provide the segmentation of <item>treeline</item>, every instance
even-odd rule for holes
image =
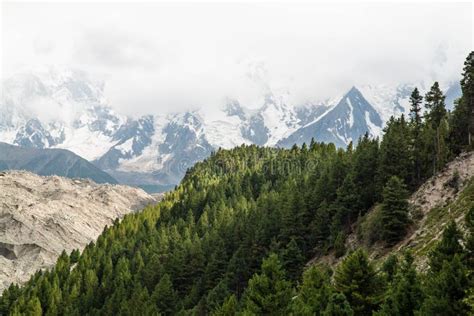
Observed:
[[[158,205],[128,216],[103,232],[96,242],[87,246],[82,253],[62,254],[53,270],[36,273],[22,288],[12,284],[0,298],[0,315],[207,315],[260,315],[367,315],[373,312],[379,315],[412,315],[417,311],[424,315],[467,315],[474,299],[466,290],[472,289],[472,234],[463,237],[454,223],[449,226],[430,257],[430,272],[420,275],[415,271],[410,253],[389,258],[380,271],[361,250],[351,253],[335,271],[325,267],[311,267],[305,270],[305,264],[315,256],[330,253],[340,256],[346,254],[345,239],[353,224],[377,204],[382,211],[375,226],[382,228],[371,236],[373,240],[391,246],[402,238],[410,222],[407,195],[462,151],[472,149],[474,94],[474,52],[466,60],[462,83],[463,94],[451,114],[445,110],[444,97],[436,82],[423,99],[415,88],[412,95],[410,116],[389,120],[382,141],[363,136],[355,148],[337,149],[334,145],[315,142],[288,150],[245,145],[231,150],[218,150],[208,159],[190,169],[180,185]],[[466,227],[473,228],[471,210]]]

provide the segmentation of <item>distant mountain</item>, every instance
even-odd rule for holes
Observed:
[[[305,141],[308,145],[313,137],[319,142],[333,143],[339,147],[343,147],[352,141],[357,141],[359,137],[367,132],[373,137],[379,136],[383,125],[383,121],[377,112],[368,102],[357,88],[353,87],[348,93],[346,93],[337,105],[320,116],[312,122],[302,127],[286,138],[279,141],[277,145],[284,147],[290,147],[294,144],[302,145]]]
[[[29,148],[59,148],[69,150],[93,163],[122,183],[159,190],[171,187],[180,181],[189,166],[209,156],[211,152],[220,148],[228,149],[243,144],[290,147],[295,143],[309,142],[312,137],[320,141],[333,142],[339,147],[345,147],[351,141],[355,141],[366,132],[373,136],[379,136],[384,123],[393,115],[409,114],[409,97],[415,85],[405,84],[394,86],[360,86],[327,101],[292,104],[288,94],[269,91],[263,92],[259,107],[248,108],[237,100],[229,99],[221,109],[209,112],[204,107],[198,110],[167,114],[156,114],[133,118],[114,112],[104,96],[104,83],[93,80],[83,72],[66,69],[47,68],[13,76],[2,83],[3,93],[0,103],[0,141]],[[459,83],[455,83],[446,87],[446,101],[449,108],[460,93]],[[418,84],[420,91],[424,94],[428,88]]]
[[[459,82],[453,82],[448,88],[445,93],[445,101],[447,109],[452,110],[454,109],[455,102],[462,94],[461,86]]]
[[[48,149],[26,148],[0,142],[0,170],[27,170],[42,176],[55,175],[73,178],[87,178],[99,183],[106,183],[117,184],[116,180],[108,174],[86,160],[67,150],[59,149]]]

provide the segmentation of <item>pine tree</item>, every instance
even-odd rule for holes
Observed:
[[[386,280],[390,283],[392,282],[398,270],[399,266],[397,255],[391,254],[384,262],[381,269],[385,274],[386,276]]]
[[[433,174],[443,166],[446,161],[442,158],[446,155],[445,151],[447,150],[444,145],[444,140],[447,135],[446,127],[441,126],[446,117],[445,98],[439,86],[438,82],[435,82],[425,97],[425,106],[428,110],[425,115],[427,122],[435,132],[433,141],[435,150],[433,153]]]
[[[463,239],[461,233],[458,229],[456,224],[453,219],[447,226],[443,232],[442,237],[430,254],[430,269],[427,276],[426,289],[427,298],[424,302],[421,311],[421,315],[459,315],[466,314],[469,308],[466,302],[467,293],[469,286],[469,280],[467,274],[467,268],[464,263],[465,259],[465,252],[461,243]]]
[[[259,315],[265,314],[268,315],[286,315],[288,314],[292,293],[291,284],[286,280],[284,271],[276,254],[272,254],[263,261],[260,274],[255,274],[249,281],[248,286],[243,296],[243,307],[245,311]]]
[[[383,187],[391,176],[396,176],[402,180],[406,184],[412,182],[412,165],[410,151],[410,131],[403,115],[398,119],[391,117],[384,130],[385,132],[383,139],[380,146],[379,179],[380,188]]]
[[[42,316],[43,313],[40,301],[38,298],[39,297],[34,296],[34,297],[30,299],[26,306],[26,310],[25,314],[31,316]]]
[[[471,52],[466,59],[464,66],[463,73],[463,77],[461,81],[461,84],[463,95],[462,99],[467,109],[467,114],[469,118],[468,127],[468,145],[472,148],[474,140],[474,52]]]
[[[232,316],[236,315],[237,311],[238,303],[236,296],[233,294],[227,298],[224,302],[221,307],[220,307],[215,311],[211,313],[211,315],[216,316]]]
[[[437,141],[438,145],[438,149],[437,153],[436,162],[437,163],[436,167],[438,171],[442,169],[446,164],[448,161],[450,154],[451,154],[449,148],[448,143],[449,131],[449,127],[448,122],[446,118],[443,118],[440,123],[438,130],[438,139]]]
[[[351,172],[353,175],[353,180],[358,198],[357,204],[352,206],[359,209],[354,210],[358,213],[364,214],[379,198],[380,193],[377,184],[374,180],[377,175],[379,159],[379,145],[377,139],[373,140],[369,138],[369,134],[365,133],[363,137],[359,141],[356,149],[352,158],[352,165]]]
[[[430,265],[430,272],[435,273],[441,270],[444,261],[451,261],[456,254],[463,256],[464,250],[461,244],[462,239],[462,235],[460,231],[459,231],[455,222],[451,221],[447,226],[443,232],[442,237],[435,247],[429,255],[430,259],[429,263]]]
[[[412,316],[420,308],[423,298],[423,291],[421,287],[421,283],[419,279],[415,268],[413,264],[414,259],[410,252],[405,252],[404,259],[400,266],[400,268],[389,288],[387,298],[386,298],[381,310],[377,315],[391,315],[396,316],[401,315]]]
[[[292,238],[283,251],[282,255],[281,255],[283,263],[284,268],[287,272],[288,278],[291,280],[297,280],[301,273],[301,269],[305,258],[304,257],[294,238]]]
[[[227,284],[226,280],[224,279],[216,286],[211,290],[209,291],[207,296],[205,299],[205,308],[204,313],[209,313],[207,312],[212,311],[216,310],[224,304],[226,299],[230,296],[230,293]]]
[[[377,309],[382,297],[382,281],[376,272],[374,266],[370,263],[366,253],[359,249],[347,257],[339,266],[336,271],[334,279],[335,283],[335,289],[344,294],[353,310],[355,315],[370,315],[371,312]]]
[[[430,273],[427,282],[426,291],[427,297],[422,306],[420,315],[444,315],[449,316],[464,315],[468,315],[469,307],[465,300],[467,296],[467,292],[469,285],[469,281],[467,276],[468,272],[459,254],[455,254],[451,260],[443,260],[441,269],[436,273]]]
[[[314,214],[314,218],[311,224],[312,229],[312,233],[314,237],[315,250],[320,253],[325,251],[330,234],[330,228],[328,224],[330,221],[330,216],[331,216],[329,208],[328,203],[324,200]]]
[[[334,255],[338,258],[342,256],[346,253],[345,240],[345,235],[343,232],[339,232],[334,242]]]
[[[344,294],[340,293],[336,293],[332,294],[325,310],[324,311],[321,315],[324,316],[350,316],[354,315],[354,312],[345,297]]]
[[[152,295],[152,299],[155,303],[158,308],[159,312],[163,315],[173,315],[176,310],[177,305],[176,295],[175,291],[174,291],[170,276],[166,273],[160,280],[155,289]]]
[[[312,266],[303,273],[303,283],[299,286],[296,298],[292,302],[292,310],[295,315],[321,315],[322,311],[324,311],[331,296],[332,291],[330,283],[330,276],[328,271],[323,271],[320,267]]]
[[[389,246],[394,244],[404,237],[409,220],[408,217],[408,209],[407,192],[403,183],[400,179],[393,175],[388,181],[384,189],[381,217],[382,225],[382,238]]]
[[[435,130],[438,127],[441,121],[446,115],[445,101],[445,97],[439,86],[439,82],[435,82],[425,96],[425,106],[428,110],[425,116],[427,120],[432,126]]]
[[[412,93],[410,97],[410,102],[411,106],[410,111],[410,122],[412,129],[412,146],[413,160],[414,170],[413,174],[414,182],[413,184],[415,187],[420,184],[421,180],[421,151],[422,145],[421,134],[422,124],[421,107],[423,99],[419,92],[417,88],[415,88]]]

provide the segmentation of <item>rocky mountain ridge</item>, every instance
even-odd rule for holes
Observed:
[[[26,170],[42,176],[56,175],[71,178],[85,178],[90,179],[98,183],[104,183],[117,184],[116,180],[93,164],[75,154],[70,151],[64,149],[50,148],[38,149],[40,148],[22,147],[8,144],[0,142],[0,170]]]
[[[444,229],[449,222],[453,219],[461,230],[465,230],[464,218],[470,207],[474,207],[474,151],[463,153],[445,166],[441,171],[426,181],[409,197],[411,225],[405,237],[392,247],[387,247],[382,243],[371,244],[367,239],[366,233],[364,233],[378,215],[381,206],[376,206],[361,218],[352,228],[352,232],[346,240],[345,245],[346,249],[356,249],[361,247],[367,250],[371,258],[382,262],[393,252],[401,253],[405,250],[410,250],[415,256],[418,270],[427,270],[428,253],[440,238]],[[334,266],[340,263],[345,257],[336,258],[332,252],[327,255],[319,256],[312,259],[308,264],[320,263],[322,262]]]
[[[105,184],[101,185],[89,180],[77,179],[69,179],[56,176],[42,177],[29,172],[20,171],[0,172],[0,292],[12,282],[19,283],[26,282],[35,271],[51,267],[64,249],[68,253],[75,249],[81,249],[96,239],[107,225],[129,213],[140,210],[147,205],[155,203],[156,199],[140,189],[125,186]]]
[[[167,114],[156,114],[133,118],[114,112],[104,95],[104,83],[91,80],[87,74],[77,71],[51,68],[44,71],[26,73],[14,76],[3,82],[3,94],[0,103],[0,141],[31,148],[60,148],[67,149],[92,162],[111,175],[121,183],[141,186],[156,187],[158,191],[178,183],[187,169],[195,163],[209,156],[211,152],[220,148],[230,148],[243,144],[255,144],[263,146],[291,146],[295,143],[309,142],[313,136],[318,141],[333,142],[339,147],[345,147],[351,141],[355,141],[366,132],[375,137],[380,135],[384,123],[390,115],[398,116],[409,111],[408,99],[414,85],[354,87],[341,97],[319,102],[292,105],[285,94],[280,95],[269,90],[263,95],[260,107],[249,109],[237,100],[229,99],[221,109],[210,115],[203,109]],[[448,86],[447,101],[452,102],[460,92],[453,86]]]

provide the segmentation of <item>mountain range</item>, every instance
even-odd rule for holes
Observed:
[[[96,166],[88,161],[69,151],[64,149],[50,148],[42,149],[16,146],[0,142],[0,170],[24,170],[32,172],[39,175],[45,176],[56,175],[71,178],[88,178],[97,183],[104,183],[117,184],[116,180],[108,174],[100,169]]]
[[[332,142],[339,147],[345,147],[367,132],[373,137],[380,136],[385,123],[391,115],[398,116],[409,111],[409,96],[415,85],[405,84],[394,86],[367,86],[353,87],[341,96],[336,96],[328,101],[292,105],[285,94],[279,94],[268,91],[263,94],[260,107],[251,109],[234,99],[228,99],[218,111],[214,111],[211,115],[202,109],[165,114],[151,114],[133,118],[116,112],[104,96],[104,83],[95,81],[82,71],[50,68],[45,70],[18,74],[3,81],[0,105],[0,141],[18,146],[40,150],[50,148],[65,149],[87,160],[111,176],[108,180],[101,173],[98,177],[107,182],[117,181],[121,183],[142,187],[150,191],[161,191],[169,189],[180,181],[187,169],[219,148],[230,148],[243,144],[290,147],[294,144],[309,143],[313,137],[318,141]],[[458,82],[445,86],[447,106],[451,108],[455,99],[461,95]],[[428,89],[421,84],[416,86],[423,92]]]

